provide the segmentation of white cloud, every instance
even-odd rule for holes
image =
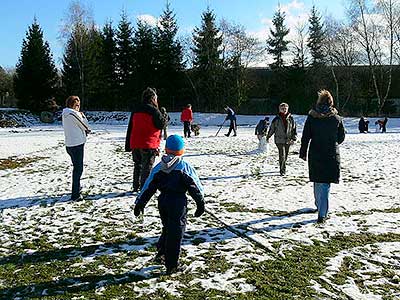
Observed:
[[[305,6],[304,2],[299,2],[296,0],[293,1],[287,4],[280,5],[281,10],[287,14],[292,13],[294,12],[292,11],[303,11],[305,10]]]
[[[138,20],[143,22],[149,25],[154,27],[157,26],[158,22],[158,18],[155,17],[151,15],[147,14],[142,14],[144,15],[139,15],[136,17]]]
[[[290,31],[287,37],[288,40],[294,40],[296,36],[296,28],[299,24],[303,24],[308,22],[310,8],[307,8],[304,2],[296,0],[294,0],[286,4],[282,4],[276,7],[276,11],[280,8],[285,14],[285,25]],[[260,22],[263,25],[261,29],[257,31],[249,32],[249,34],[259,39],[264,44],[268,38],[270,34],[270,30],[273,26],[272,22],[272,18],[261,18]],[[268,56],[265,61],[270,63],[273,59]],[[291,57],[287,57],[286,60],[289,61]]]

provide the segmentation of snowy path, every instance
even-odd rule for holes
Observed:
[[[308,181],[307,164],[298,158],[299,143],[292,147],[287,168],[288,176],[279,177],[276,148],[272,143],[268,154],[257,152],[253,127],[241,127],[237,138],[214,137],[217,127],[203,127],[200,136],[187,140],[185,159],[194,165],[205,187],[207,208],[217,219],[206,214],[198,220],[192,217],[194,211],[193,200],[190,205],[188,226],[181,260],[185,268],[184,274],[168,277],[161,276],[163,268],[151,262],[160,228],[155,198],[148,204],[143,221],[134,217],[132,211],[135,196],[127,193],[131,186],[132,162],[129,155],[123,151],[125,126],[97,125],[85,148],[85,169],[82,182],[86,200],[75,203],[68,201],[71,172],[70,162],[62,143],[63,135],[59,127],[36,128],[14,132],[0,131],[1,145],[0,158],[17,157],[35,157],[35,161],[19,168],[0,170],[0,241],[0,295],[57,295],[59,291],[78,292],[73,288],[80,285],[83,297],[91,298],[92,293],[109,300],[112,294],[161,297],[164,292],[174,295],[187,295],[188,290],[211,291],[222,297],[236,293],[255,293],[259,287],[248,278],[245,270],[253,270],[253,264],[280,259],[287,251],[313,245],[319,240],[326,246],[333,236],[355,234],[393,235],[385,242],[344,249],[329,259],[323,276],[309,282],[320,298],[380,299],[384,296],[400,297],[399,277],[400,221],[400,135],[396,132],[385,134],[348,134],[342,149],[342,183],[331,188],[330,219],[323,226],[315,225],[316,214],[309,211],[314,208],[312,186]],[[343,272],[343,264],[349,260],[361,262],[365,269],[353,267],[343,282],[337,279]],[[169,134],[180,133],[180,128],[172,127]],[[255,241],[240,237],[234,233],[239,232]],[[7,278],[11,274],[17,274],[15,278]]]

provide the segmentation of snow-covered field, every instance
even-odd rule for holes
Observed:
[[[185,159],[195,166],[205,188],[207,213],[197,219],[193,217],[194,207],[191,202],[181,261],[184,271],[171,276],[165,276],[163,267],[152,262],[160,229],[156,198],[146,208],[144,218],[135,218],[132,209],[136,194],[130,194],[133,164],[129,154],[123,151],[127,120],[97,122],[85,148],[85,168],[82,181],[85,201],[69,202],[72,166],[63,144],[63,132],[60,124],[12,129],[0,129],[0,299],[24,299],[31,297],[50,299],[216,299],[400,299],[400,119],[389,119],[387,133],[357,134],[358,118],[345,118],[347,136],[341,148],[342,164],[342,179],[340,184],[331,186],[330,217],[324,225],[317,225],[313,201],[312,184],[308,182],[307,164],[298,158],[299,143],[292,146],[285,177],[279,176],[277,148],[271,143],[267,153],[258,152],[254,128],[261,116],[239,116],[238,137],[225,137],[226,127],[215,137],[219,125],[223,120],[223,114],[195,114],[196,122],[202,126],[200,135],[186,140]],[[299,138],[306,117],[296,116]],[[169,127],[169,134],[182,132],[181,126],[174,125]],[[173,124],[178,124],[178,114],[171,114]],[[9,167],[2,167],[7,158],[10,163]]]

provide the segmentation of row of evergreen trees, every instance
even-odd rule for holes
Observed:
[[[109,21],[100,29],[76,6],[68,28],[64,30],[65,48],[60,73],[55,67],[50,49],[36,18],[30,27],[22,46],[21,57],[17,65],[14,80],[14,89],[20,107],[36,111],[44,110],[44,100],[55,96],[59,103],[69,95],[78,95],[82,100],[84,109],[109,110],[127,110],[139,103],[142,90],[148,86],[155,87],[158,91],[160,103],[169,110],[180,110],[185,103],[193,103],[197,111],[220,111],[226,103],[244,111],[264,113],[274,111],[281,100],[290,103],[294,112],[305,113],[315,100],[316,92],[322,88],[335,89],[335,81],[342,80],[344,86],[348,80],[326,60],[326,31],[321,17],[316,8],[312,8],[309,19],[308,36],[296,46],[294,55],[288,60],[289,45],[294,43],[287,39],[289,31],[285,24],[285,14],[279,9],[274,15],[269,36],[265,44],[247,36],[243,27],[230,25],[218,26],[213,11],[208,8],[202,15],[201,25],[193,30],[190,46],[185,49],[177,36],[178,28],[175,15],[168,3],[156,25],[152,26],[140,20],[133,26],[124,11],[116,28]],[[265,51],[273,57],[270,71],[260,76],[247,67],[250,61],[246,61],[244,57],[253,57],[253,64]],[[269,105],[263,105],[262,111],[248,109],[248,98],[266,98]],[[338,92],[336,98],[341,98]]]
[[[93,24],[86,28],[74,26],[67,42],[66,51],[63,58],[62,85],[66,94],[75,94],[82,97],[85,108],[96,109],[126,109],[139,101],[142,90],[148,86],[156,87],[161,98],[172,99],[177,96],[183,72],[183,53],[181,45],[176,39],[177,27],[174,15],[168,5],[160,19],[160,25],[154,28],[139,19],[134,29],[124,12],[116,30],[114,29],[111,22],[107,23],[100,32]]]
[[[134,28],[124,12],[116,30],[109,21],[100,31],[93,23],[86,24],[82,18],[76,20],[69,29],[62,64],[61,75],[57,72],[48,43],[44,40],[42,31],[36,19],[29,28],[22,46],[21,57],[17,65],[14,81],[15,92],[20,107],[38,111],[45,109],[44,101],[52,97],[63,98],[72,94],[80,96],[84,109],[103,109],[107,110],[128,109],[140,101],[141,91],[149,85],[156,88],[163,105],[170,109],[178,108],[185,103],[189,102],[193,94],[196,96],[198,107],[205,103],[209,110],[215,105],[211,99],[217,99],[218,81],[215,77],[217,73],[221,77],[222,63],[220,52],[221,38],[218,34],[213,13],[209,9],[204,13],[202,27],[195,31],[194,36],[196,57],[194,63],[196,72],[185,70],[183,59],[183,48],[176,36],[178,28],[174,14],[168,3],[157,26],[153,27],[139,20]]]

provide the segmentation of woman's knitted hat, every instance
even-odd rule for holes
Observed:
[[[174,156],[179,156],[183,154],[184,152],[184,141],[182,137],[178,135],[171,135],[167,138],[165,148],[166,153],[176,155]]]

